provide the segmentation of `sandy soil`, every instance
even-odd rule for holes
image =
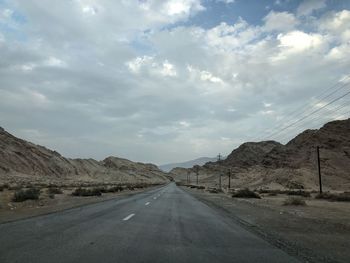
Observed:
[[[15,191],[6,189],[0,192],[0,223],[3,223],[21,219],[50,213],[60,211],[71,208],[103,201],[115,198],[127,196],[151,189],[160,186],[151,186],[143,189],[127,190],[123,190],[122,192],[112,193],[104,193],[100,196],[88,196],[90,197],[72,196],[71,194],[74,189],[73,187],[63,188],[63,194],[56,194],[54,199],[50,198],[47,192],[47,188],[42,188],[39,200],[27,200],[23,202],[12,202],[12,198]]]
[[[187,191],[206,203],[211,206],[224,210],[228,216],[240,223],[242,226],[259,235],[275,245],[285,250],[289,253],[298,256],[303,262],[349,262],[350,254],[350,213],[350,202],[332,202],[324,200],[315,200],[313,197],[305,198],[307,206],[284,206],[283,201],[289,196],[285,195],[280,195],[274,196],[262,195],[263,199],[244,199],[232,198],[225,193],[213,194],[203,190],[193,189],[182,187]]]

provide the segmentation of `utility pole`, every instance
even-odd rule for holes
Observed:
[[[222,157],[220,153],[219,153],[217,157],[218,158],[218,162],[222,161],[221,160],[221,156]]]
[[[231,167],[229,170],[228,176],[229,174],[229,180],[228,187],[230,190],[231,186]]]
[[[319,184],[319,191],[321,195],[322,193],[322,183],[321,174],[320,159],[319,146],[317,146],[317,154],[318,168]]]

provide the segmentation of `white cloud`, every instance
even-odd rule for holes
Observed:
[[[220,2],[227,4],[230,4],[235,3],[235,0],[217,0],[215,1],[219,3]]]
[[[330,31],[336,33],[340,33],[347,32],[350,28],[350,11],[348,10],[343,10],[336,13],[332,13],[328,15],[321,19],[321,23],[319,25],[320,29]]]
[[[299,23],[299,22],[293,14],[286,12],[276,12],[272,11],[263,19],[265,23],[264,28],[268,31],[288,31],[294,29]]]
[[[280,42],[279,46],[281,51],[274,59],[285,59],[290,56],[297,54],[301,54],[305,52],[309,52],[318,51],[325,47],[327,44],[327,42],[321,34],[310,34],[300,31],[292,31],[285,34],[282,33],[277,36],[278,41]]]
[[[248,23],[241,18],[238,22],[233,25],[228,25],[227,23],[223,23],[211,29],[207,30],[205,35],[208,45],[220,51],[230,51],[236,49],[241,49],[259,36],[260,32],[259,28],[256,28],[248,25]]]
[[[175,66],[172,64],[166,59],[162,62],[158,62],[155,57],[145,56],[141,57],[138,57],[126,63],[127,66],[132,73],[137,74],[141,73],[142,70],[148,72],[149,74],[165,76],[169,77],[173,77],[177,76],[177,72]]]
[[[66,65],[66,63],[60,59],[59,59],[55,57],[52,56],[50,57],[45,61],[44,65],[46,65],[52,67],[65,67]]]
[[[305,0],[298,6],[297,11],[298,16],[306,16],[311,14],[316,10],[318,10],[326,7],[326,0]]]

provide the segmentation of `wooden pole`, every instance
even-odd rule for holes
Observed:
[[[322,193],[322,181],[321,174],[320,159],[319,146],[317,146],[317,156],[318,168],[319,184],[319,191],[321,195]]]
[[[230,190],[231,186],[231,167],[229,170],[229,182],[228,187]]]

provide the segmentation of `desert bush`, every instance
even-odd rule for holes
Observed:
[[[4,190],[4,186],[2,185],[0,185],[0,192]]]
[[[338,194],[326,192],[324,193],[318,194],[314,197],[317,199],[325,199],[331,201],[348,202],[350,201],[350,194],[349,192],[339,193]]]
[[[30,189],[20,190],[16,191],[13,196],[12,201],[17,202],[22,202],[26,200],[35,200],[39,199],[40,194],[40,190],[35,188],[28,188]]]
[[[283,205],[290,205],[299,206],[297,205],[301,206],[305,206],[306,204],[305,200],[302,199],[298,197],[288,197],[288,198],[284,200]]]
[[[197,186],[197,189],[205,189],[205,186]]]
[[[48,187],[47,193],[50,194],[62,194],[63,192],[60,188],[54,187],[50,187],[49,189]]]
[[[111,192],[118,192],[123,191],[123,187],[121,186],[115,186],[108,188],[108,191]]]
[[[287,195],[295,195],[305,197],[310,197],[310,193],[305,191],[299,190],[297,191],[289,191],[288,190]]]
[[[87,189],[85,188],[76,188],[72,193],[73,196],[101,196],[101,190],[98,188]]]
[[[232,195],[233,198],[256,198],[260,199],[261,198],[259,194],[255,193],[255,192],[250,190],[247,188],[243,189],[241,189],[234,193]]]
[[[268,196],[277,196],[277,193],[275,192],[272,192],[268,193]]]
[[[222,192],[222,190],[217,188],[209,188],[206,190],[210,193],[217,193]]]

